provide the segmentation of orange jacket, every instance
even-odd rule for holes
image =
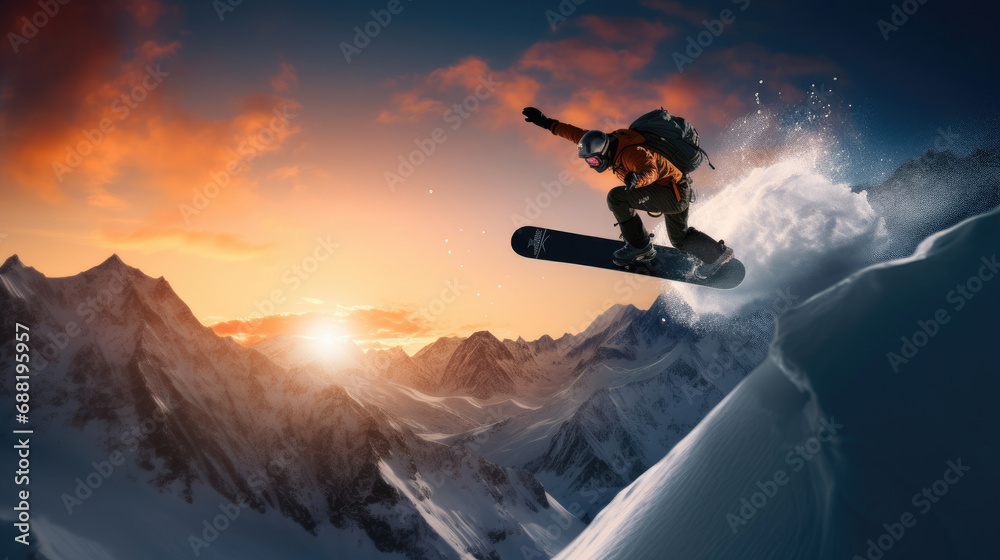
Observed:
[[[612,131],[609,135],[618,139],[617,151],[613,156],[611,167],[617,177],[624,182],[626,174],[631,171],[636,173],[639,180],[636,187],[640,188],[652,184],[656,184],[672,187],[679,202],[681,197],[677,184],[683,177],[683,173],[660,154],[640,145],[645,139],[638,132],[628,129]],[[566,123],[555,121],[550,130],[553,134],[577,143],[587,131]]]

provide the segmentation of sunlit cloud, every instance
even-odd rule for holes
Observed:
[[[338,307],[336,311],[273,314],[262,317],[251,317],[220,322],[210,326],[219,336],[230,336],[242,344],[251,345],[276,336],[309,336],[320,328],[328,327],[364,347],[380,347],[425,340],[429,342],[439,336],[445,336],[449,333],[436,333],[427,321],[418,317],[416,312],[406,309],[383,308],[370,306]]]
[[[107,221],[110,212],[141,211],[144,229],[131,232],[124,229],[96,231],[92,237],[100,243],[119,242],[146,249],[177,248],[184,251],[226,260],[248,258],[263,251],[263,247],[240,241],[236,236],[198,231],[211,222],[193,223],[180,205],[197,206],[199,193],[221,191],[234,206],[252,199],[256,184],[248,172],[262,156],[284,150],[290,138],[302,130],[296,118],[301,105],[289,96],[298,86],[295,66],[283,61],[272,78],[262,83],[261,91],[235,92],[230,116],[199,116],[187,110],[175,84],[183,72],[182,42],[171,38],[161,21],[167,9],[154,0],[100,0],[89,4],[74,2],[64,5],[45,31],[60,35],[62,41],[32,41],[16,57],[0,51],[4,71],[2,125],[0,129],[0,170],[14,187],[36,196],[40,202],[60,205],[65,212],[77,205],[96,221]],[[291,165],[280,170],[285,177],[294,177],[298,170]]]
[[[272,87],[276,93],[287,93],[298,88],[298,79],[296,70],[293,65],[282,61],[279,73],[271,79],[271,83]]]
[[[106,208],[114,210],[126,210],[131,206],[128,202],[100,187],[95,187],[88,193],[87,202],[89,205],[101,208]]]
[[[95,241],[111,249],[137,249],[145,251],[155,251],[170,250],[225,260],[244,260],[260,256],[268,251],[269,246],[248,243],[239,237],[231,234],[187,230],[179,228],[161,227],[152,226],[134,230],[98,230],[95,234]]]
[[[526,105],[539,106],[548,116],[585,128],[624,129],[635,117],[661,106],[696,123],[703,140],[726,129],[734,120],[757,109],[755,92],[781,92],[781,100],[793,102],[800,99],[801,83],[813,75],[835,73],[838,67],[827,57],[775,53],[754,44],[709,49],[682,73],[677,71],[667,53],[684,45],[684,30],[700,23],[703,13],[674,2],[645,2],[646,6],[670,16],[667,23],[638,18],[579,16],[558,31],[574,36],[538,42],[528,47],[509,68],[494,68],[486,61],[473,55],[421,77],[393,80],[410,84],[393,95],[391,106],[381,111],[379,122],[415,121],[443,110],[459,90],[473,88],[481,75],[492,75],[500,83],[492,100],[483,104],[481,126],[519,126],[535,150],[553,156],[567,152],[563,141],[538,134],[537,130],[524,127],[519,112]],[[570,170],[582,183],[605,191],[608,186],[587,170],[574,168]]]
[[[136,22],[145,27],[153,25],[157,19],[165,13],[164,7],[158,2],[154,0],[127,0],[124,4],[125,9],[134,16]]]
[[[299,166],[293,165],[289,165],[287,166],[283,166],[276,169],[270,173],[269,178],[280,179],[288,179],[297,177],[300,172]]]

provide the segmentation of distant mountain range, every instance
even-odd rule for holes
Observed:
[[[952,226],[969,217],[1000,205],[1000,149],[978,149],[963,158],[949,151],[928,150],[920,157],[903,164],[882,184],[866,187],[869,202],[879,215],[884,216],[893,242],[890,257],[908,256],[920,241],[932,234]]]
[[[402,552],[412,558],[498,558],[498,543],[555,551],[583,525],[551,501],[533,474],[513,466],[501,466],[446,445],[419,437],[405,424],[329,379],[290,373],[257,350],[246,349],[201,325],[163,278],[151,279],[114,256],[99,266],[73,277],[48,279],[13,256],[0,267],[0,305],[3,329],[14,333],[14,321],[30,326],[35,346],[49,362],[40,365],[31,399],[39,416],[44,415],[47,437],[66,441],[97,434],[105,457],[114,452],[127,453],[132,477],[191,504],[199,501],[245,503],[258,514],[274,509],[315,535],[323,525],[363,530],[381,552]],[[490,369],[490,360],[510,361],[509,352],[498,342],[480,334],[456,349],[455,358]],[[138,447],[131,451],[119,435],[149,419],[157,419],[149,436],[128,442]],[[291,339],[262,344],[262,349],[286,364],[296,342]],[[262,491],[254,485],[254,473],[265,472],[275,463],[287,463]],[[574,530],[560,538],[550,538],[532,529],[554,521]],[[53,522],[72,526],[76,519],[63,508],[46,512]],[[140,525],[128,528],[153,540],[157,529]],[[7,343],[0,354],[2,364],[12,363],[13,346]],[[122,527],[109,527],[106,535],[87,535],[111,542]],[[144,504],[124,499],[113,508],[140,509]],[[485,369],[476,371],[468,378],[483,388]],[[368,362],[360,351],[351,357]],[[67,486],[54,478],[51,487]]]
[[[65,450],[93,446],[98,457],[132,447],[126,478],[115,480],[123,496],[114,508],[143,507],[128,498],[130,485],[147,484],[189,506],[245,499],[258,516],[273,510],[317,536],[325,528],[364,532],[378,551],[403,553],[412,558],[498,558],[509,546],[554,554],[615,494],[676,442],[763,356],[767,325],[763,325],[757,345],[742,359],[727,365],[714,382],[699,378],[695,368],[723,344],[719,338],[692,330],[691,311],[678,299],[664,296],[647,312],[626,304],[611,307],[581,334],[501,341],[485,330],[463,338],[442,338],[411,357],[398,348],[364,353],[348,340],[320,353],[302,339],[279,337],[247,349],[201,325],[163,278],[152,279],[114,257],[86,272],[67,278],[47,278],[13,256],[0,267],[2,327],[13,333],[15,321],[32,326],[33,340],[48,362],[38,362],[46,381],[32,389],[35,406],[44,412],[50,436],[78,442]],[[293,456],[261,493],[254,483],[254,474]],[[151,418],[158,419],[152,434],[139,440],[118,437]],[[68,528],[78,519],[60,512],[50,512],[53,522]],[[597,501],[579,499],[597,480],[601,486]],[[154,527],[130,528],[145,538],[163,538]],[[631,461],[629,469],[611,477],[618,456]],[[52,464],[81,461],[52,450]],[[12,345],[3,346],[0,361],[12,362]],[[561,528],[556,534],[535,531],[552,523]],[[683,384],[690,384],[691,399],[679,398]],[[58,488],[60,472],[54,471],[51,483]],[[574,509],[561,506],[564,497]]]
[[[563,549],[621,490],[658,462],[767,356],[775,324],[768,302],[754,303],[729,316],[698,315],[679,297],[665,291],[648,310],[614,304],[580,333],[501,341],[488,331],[439,339],[410,357],[400,348],[364,352],[348,340],[321,349],[301,338],[276,337],[247,349],[203,326],[163,278],[152,279],[114,256],[95,268],[67,278],[47,278],[14,255],[0,267],[0,330],[13,334],[15,322],[30,325],[33,369],[31,423],[38,428],[31,481],[41,490],[33,506],[38,513],[34,558],[178,558],[196,551],[198,558],[329,558],[549,558]],[[979,210],[996,199],[996,156],[983,152],[964,158],[933,153],[903,167],[883,185],[868,188],[868,195],[900,237],[895,250],[916,245],[920,231]],[[923,204],[925,193],[937,206],[953,200],[956,212],[916,214],[900,198]],[[212,524],[235,504],[241,514],[213,537]],[[16,346],[9,340],[0,347],[0,365],[12,370]],[[102,474],[115,453],[124,458],[107,477]],[[3,402],[12,401],[12,384],[0,384]],[[0,501],[12,502],[11,486],[1,486]],[[957,173],[977,188],[949,180]]]

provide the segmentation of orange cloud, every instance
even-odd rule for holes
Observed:
[[[512,71],[499,71],[492,68],[486,60],[473,56],[461,59],[456,65],[437,69],[425,76],[412,79],[410,87],[400,86],[401,79],[389,79],[386,83],[392,87],[399,88],[392,96],[392,106],[380,112],[377,121],[383,123],[404,122],[413,123],[430,116],[445,118],[447,114],[463,115],[463,119],[474,114],[476,120],[491,126],[510,121],[510,111],[516,107],[519,113],[525,98],[533,98],[540,86],[535,79],[525,74]],[[464,104],[474,97],[474,110],[463,109],[455,112],[455,104]]]
[[[286,179],[297,177],[300,172],[300,166],[292,165],[290,166],[283,166],[276,169],[269,175],[271,178]]]
[[[0,137],[0,170],[14,188],[22,188],[49,203],[70,206],[84,200],[95,221],[109,217],[106,212],[142,208],[147,229],[130,232],[95,231],[95,238],[156,247],[192,242],[195,252],[225,258],[245,258],[261,249],[220,234],[184,230],[179,205],[192,202],[196,192],[215,180],[227,182],[229,196],[251,197],[252,189],[231,188],[250,184],[246,173],[262,155],[279,151],[302,129],[296,118],[300,104],[284,95],[298,87],[295,68],[285,61],[262,91],[243,94],[229,117],[209,118],[194,115],[182,107],[174,76],[183,72],[180,41],[162,38],[160,21],[167,10],[155,0],[100,0],[63,4],[58,15],[15,55],[8,49],[0,49],[0,64],[4,69]],[[19,1],[20,8],[0,10],[0,24],[9,29],[19,17],[18,10],[36,8],[35,2]],[[228,172],[231,163],[240,171]]]
[[[532,44],[508,69],[496,69],[478,57],[466,57],[456,64],[410,80],[410,85],[393,96],[392,105],[381,113],[379,121],[403,120],[413,122],[446,108],[460,91],[474,86],[478,76],[491,73],[501,84],[476,116],[479,126],[519,126],[537,151],[560,157],[568,152],[564,141],[537,134],[536,130],[524,127],[519,114],[522,107],[535,104],[551,117],[585,128],[617,129],[626,127],[636,116],[661,106],[692,121],[708,143],[736,120],[757,110],[755,92],[781,92],[782,101],[794,102],[804,82],[817,76],[837,73],[837,66],[827,57],[773,53],[755,44],[710,48],[682,73],[677,71],[668,53],[683,46],[684,38],[672,24],[635,18],[580,16],[558,31],[576,30],[577,36]],[[707,16],[697,9],[689,9],[676,2],[647,0],[643,5],[661,11],[679,22],[699,23]],[[575,168],[569,170],[586,184],[603,191],[610,186],[588,170]],[[707,180],[721,181],[721,174]],[[398,87],[404,78],[392,81]]]
[[[129,0],[124,3],[124,7],[135,19],[141,26],[147,27],[153,25],[159,17],[165,13],[164,7],[158,2],[154,0]]]
[[[621,17],[602,17],[591,15],[585,15],[580,18],[581,27],[588,31],[600,41],[609,44],[614,44],[636,48],[648,55],[656,43],[676,34],[676,30],[673,26],[643,18]]]
[[[298,78],[295,68],[290,64],[283,61],[279,73],[271,79],[271,85],[275,92],[280,93],[286,93],[298,87]]]
[[[337,313],[323,312],[289,313],[269,315],[262,317],[238,319],[216,323],[210,326],[219,336],[230,336],[242,344],[249,346],[276,336],[311,336],[323,330],[338,332],[350,338],[363,347],[385,347],[385,341],[409,340],[418,337],[427,337],[430,333],[429,324],[410,310],[360,306],[340,309]]]
[[[419,91],[406,91],[393,94],[393,101],[396,106],[395,110],[383,110],[377,118],[378,122],[386,123],[401,122],[415,122],[429,114],[441,114],[445,109],[445,104],[439,101],[423,97]]]
[[[453,66],[438,69],[421,78],[411,79],[412,83],[393,96],[392,105],[380,114],[380,122],[403,120],[411,122],[445,109],[457,90],[474,88],[480,76],[492,74],[501,83],[494,95],[500,102],[483,103],[486,125],[521,123],[518,114],[525,105],[537,105],[550,116],[579,126],[610,129],[624,127],[640,114],[660,106],[687,117],[698,125],[704,139],[707,132],[723,130],[736,118],[754,109],[754,92],[767,87],[786,95],[796,91],[795,81],[811,75],[834,72],[836,67],[828,58],[772,53],[752,43],[728,48],[710,49],[683,73],[676,72],[663,48],[677,47],[684,42],[673,25],[636,18],[580,16],[569,27],[579,31],[579,36],[535,43],[508,69],[495,69],[479,57],[466,57]],[[700,23],[703,13],[674,2],[648,1],[643,5],[683,19]],[[563,146],[557,141],[540,141],[535,133],[526,131],[534,145]],[[653,64],[667,65],[667,71],[651,72]]]
[[[114,195],[101,187],[96,187],[89,192],[87,199],[87,203],[93,206],[103,208],[107,208],[115,210],[127,210],[130,206],[126,201],[119,197]]]
[[[257,245],[246,242],[236,236],[228,234],[186,230],[174,227],[150,226],[130,231],[116,230],[98,230],[95,234],[96,241],[110,248],[117,249],[139,249],[147,251],[170,250],[189,253],[207,257],[233,261],[253,258],[265,253],[270,247],[266,245]]]

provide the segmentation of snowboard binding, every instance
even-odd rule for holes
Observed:
[[[694,268],[688,274],[688,278],[698,280],[706,280],[712,276],[735,256],[732,248],[723,245],[724,251],[714,262],[708,263],[700,261],[695,258],[691,258],[694,262]]]

